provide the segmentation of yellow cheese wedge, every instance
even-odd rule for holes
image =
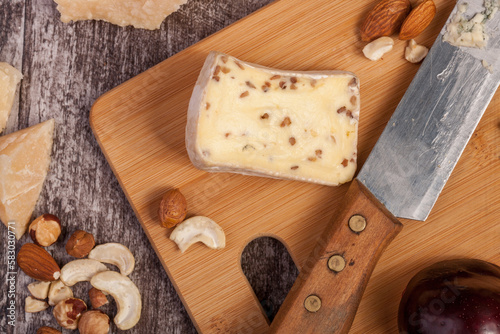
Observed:
[[[66,22],[82,20],[103,20],[121,26],[133,25],[136,28],[141,28],[153,30],[159,28],[165,17],[178,10],[181,5],[185,4],[188,0],[122,0],[118,1],[114,0],[95,0],[91,1],[87,0],[53,0],[58,4],[57,8],[61,14],[61,21]]]
[[[16,238],[20,239],[25,232],[38,199],[50,164],[55,120],[50,120],[26,129],[0,137],[0,220],[7,226],[9,222],[13,222]],[[12,230],[12,225],[8,226]]]
[[[5,127],[10,113],[12,108],[17,87],[19,83],[23,76],[18,70],[7,63],[3,62],[0,62],[0,132],[2,132]]]
[[[307,72],[278,70],[248,63],[218,52],[211,52],[206,60],[192,94],[187,115],[186,140],[187,151],[194,166],[210,172],[229,172],[303,181],[327,185],[338,185],[349,181],[353,178],[357,164],[358,123],[360,108],[359,81],[353,73],[344,71],[319,71]]]

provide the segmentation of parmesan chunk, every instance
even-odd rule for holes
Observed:
[[[19,83],[23,76],[18,70],[7,63],[3,62],[0,62],[0,132],[2,132],[5,127],[10,113],[12,108],[17,87]]]
[[[194,89],[188,109],[186,133],[186,145],[189,156],[195,167],[208,171],[232,172],[309,182],[328,185],[336,185],[350,181],[355,173],[357,161],[357,141],[359,110],[359,81],[353,73],[341,71],[296,72],[272,69],[244,62],[224,54],[211,52],[206,60]]]
[[[15,228],[16,239],[20,239],[26,230],[46,177],[50,163],[50,156],[52,148],[54,127],[54,120],[50,120],[26,129],[0,137],[0,220],[10,229]],[[14,222],[13,226],[7,223]]]
[[[122,0],[118,1],[114,0],[53,0],[58,4],[57,8],[61,14],[61,21],[66,22],[84,20],[103,20],[121,26],[133,25],[136,28],[142,28],[152,30],[160,28],[161,24],[166,17],[179,9],[179,7],[187,2],[187,0]]]

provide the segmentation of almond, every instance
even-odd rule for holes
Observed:
[[[369,12],[361,27],[361,37],[362,41],[369,42],[377,38],[384,36],[390,36],[397,32],[408,14],[411,10],[411,5],[409,0],[382,0]]]
[[[36,334],[61,334],[61,331],[55,329],[51,327],[45,326],[41,327],[36,331]]]
[[[423,32],[433,19],[436,13],[436,6],[432,0],[425,0],[415,7],[406,18],[403,23],[400,30],[399,39],[404,40],[408,40],[412,39],[416,37]]]
[[[43,248],[32,243],[24,244],[19,251],[17,258],[17,262],[20,268],[29,276],[40,281],[54,281],[58,279],[60,275],[60,269],[52,256],[45,250]]]

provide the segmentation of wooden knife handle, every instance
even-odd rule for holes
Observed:
[[[300,271],[299,275],[271,325],[271,333],[337,333],[347,333],[353,321],[363,293],[373,270],[382,253],[388,245],[402,229],[402,225],[369,191],[365,186],[355,179],[352,183],[341,206],[341,210],[335,215]]]

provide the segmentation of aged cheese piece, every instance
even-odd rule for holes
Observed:
[[[225,54],[211,52],[206,60],[194,89],[188,109],[186,133],[186,147],[192,163],[198,168],[209,171],[222,171],[297,180],[328,185],[337,185],[351,180],[356,170],[357,134],[360,101],[358,80],[353,73],[340,71],[296,72],[277,70],[243,62]]]
[[[18,70],[7,63],[3,62],[0,62],[0,132],[2,132],[6,125],[9,115],[11,111],[17,87],[18,84],[22,78],[22,74]]]
[[[66,22],[82,20],[104,20],[117,25],[122,26],[132,25],[136,28],[141,28],[153,30],[159,28],[165,17],[178,10],[181,5],[185,4],[188,0],[122,0],[118,1],[114,0],[53,0],[58,4],[57,8],[61,14],[61,21]]]
[[[7,226],[9,222],[14,222],[13,226],[9,224],[9,229],[15,228],[15,234],[18,240],[24,234],[41,191],[49,166],[53,140],[54,120],[50,120],[26,129],[0,137],[0,220]]]
[[[451,45],[458,46],[480,48],[485,48],[487,44],[489,37],[485,30],[485,23],[493,18],[500,7],[500,0],[485,0],[484,3],[485,10],[481,13],[477,13],[470,19],[465,18],[464,15],[468,8],[468,3],[461,3],[457,8],[457,10],[450,22],[448,22],[445,28],[446,30],[443,36],[443,41],[450,43]]]

